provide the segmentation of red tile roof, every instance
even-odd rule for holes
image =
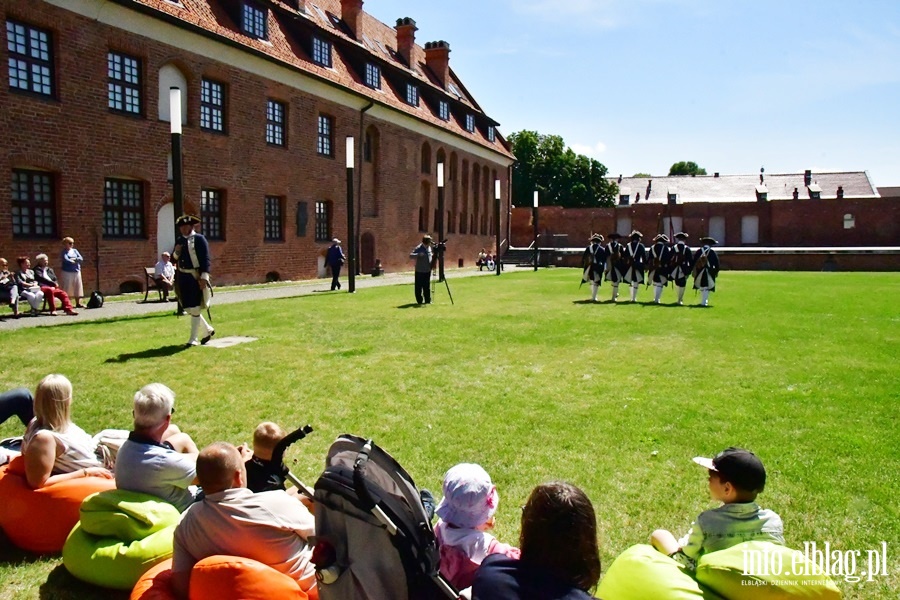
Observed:
[[[305,10],[297,11],[287,0],[256,0],[256,5],[267,10],[268,40],[262,40],[243,34],[239,21],[242,0],[117,0],[124,5],[139,5],[145,12],[173,22],[198,27],[208,33],[255,51],[290,66],[452,133],[513,159],[504,138],[496,131],[494,143],[485,136],[485,128],[497,124],[480,109],[451,68],[447,91],[425,65],[425,50],[416,43],[412,53],[411,67],[407,66],[397,53],[397,31],[364,12],[359,40],[354,39],[341,19],[341,0],[302,0]],[[315,64],[305,48],[304,31],[314,31],[333,42],[332,69]],[[358,72],[351,64],[353,55],[363,56],[382,66],[382,91],[365,86],[364,73]],[[417,108],[406,103],[406,89],[395,89],[395,85],[408,81],[418,84],[422,100]],[[451,118],[448,122],[438,118],[436,104],[429,101],[435,97],[448,101],[451,107]],[[465,129],[465,114],[474,114],[479,125],[473,133]]]

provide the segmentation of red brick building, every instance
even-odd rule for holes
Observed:
[[[266,278],[297,279],[324,275],[321,258],[332,237],[347,241],[346,137],[355,137],[355,199],[360,267],[365,274],[379,258],[387,270],[410,270],[409,252],[423,233],[437,231],[437,162],[446,164],[445,229],[450,238],[449,264],[495,244],[495,230],[506,231],[506,223],[494,222],[494,185],[499,179],[505,220],[511,154],[494,121],[484,113],[449,66],[449,45],[442,41],[417,45],[413,19],[399,19],[393,29],[363,12],[360,0],[0,0],[5,30],[6,85],[0,86],[0,137],[4,146],[3,171],[12,184],[0,186],[0,256],[58,254],[62,236],[72,236],[85,259],[85,288],[113,292],[143,282],[143,269],[174,243],[170,152],[169,87],[182,89],[185,209],[202,217],[201,231],[211,240],[216,284],[258,282]]]
[[[840,268],[854,269],[900,270],[900,195],[885,187],[886,194],[880,193],[865,172],[806,173],[792,174],[726,175],[635,178],[627,177],[612,178],[619,185],[618,204],[613,208],[581,209],[539,208],[540,247],[583,246],[594,231],[605,235],[614,231],[626,235],[635,228],[650,239],[657,233],[688,232],[694,244],[700,236],[710,235],[719,241],[730,268],[817,269],[840,253]],[[513,246],[529,246],[533,239],[532,209],[516,208],[512,212],[510,237]],[[854,258],[847,248],[873,248],[894,247],[892,254],[861,249]]]

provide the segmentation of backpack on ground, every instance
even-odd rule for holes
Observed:
[[[316,522],[316,542],[313,557],[317,573],[320,600],[449,600],[458,598],[457,592],[439,573],[440,554],[431,521],[419,492],[410,476],[392,457],[369,440],[350,435],[341,435],[329,449],[324,472],[315,484]]]
[[[89,299],[87,303],[87,308],[92,309],[101,308],[104,303],[104,297],[99,291],[95,291],[91,293],[91,294]]]

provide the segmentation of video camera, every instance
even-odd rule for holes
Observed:
[[[445,239],[438,242],[433,245],[433,252],[438,255],[443,254],[445,251],[448,240]]]

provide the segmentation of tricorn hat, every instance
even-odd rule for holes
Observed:
[[[642,238],[644,236],[643,235],[640,231],[636,230],[633,230],[630,235],[629,237],[633,238],[636,237]]]
[[[611,239],[618,239],[622,237],[621,234],[617,233],[618,232],[613,232],[608,235],[608,237]]]
[[[600,241],[600,242],[604,241],[604,237],[600,234],[596,233],[590,237],[590,241]]]
[[[201,222],[199,218],[195,216],[187,214],[184,214],[176,219],[176,226],[187,225],[193,225]]]
[[[688,239],[689,237],[688,233],[683,232],[679,232],[674,235],[674,238],[679,239]]]
[[[669,239],[667,235],[663,234],[658,234],[658,235],[654,237],[654,241],[663,241],[667,243],[669,242]]]
[[[698,240],[702,243],[710,245],[715,245],[719,243],[714,239],[714,238],[706,236],[707,237],[702,237]]]

